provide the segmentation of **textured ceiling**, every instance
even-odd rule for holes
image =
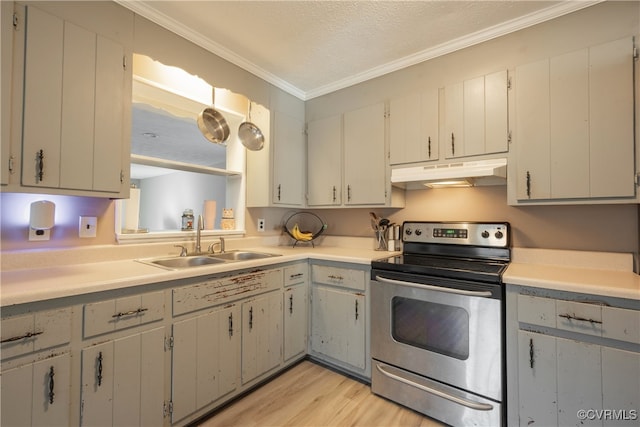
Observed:
[[[459,49],[592,5],[599,1],[530,1],[522,0],[500,1],[457,1],[435,0],[408,1],[143,1],[116,0],[124,6],[182,36],[302,99],[309,99]]]

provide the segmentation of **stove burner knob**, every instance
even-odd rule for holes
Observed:
[[[495,236],[498,240],[499,239],[503,238],[504,235],[503,234],[501,231],[496,231]]]
[[[411,235],[412,234],[412,230],[410,228],[406,228],[405,230],[405,234],[407,235]]]
[[[418,237],[419,236],[422,234],[422,230],[418,229],[416,229],[415,233]]]
[[[482,237],[486,239],[487,237],[488,239],[490,235],[488,231],[487,232],[486,230],[482,232],[481,235]]]

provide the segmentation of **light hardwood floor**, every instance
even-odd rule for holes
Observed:
[[[303,427],[336,426],[369,427],[398,427],[402,426],[439,427],[443,425],[424,416],[373,394],[367,385],[310,361],[305,360],[244,397],[218,411],[210,418],[200,423],[198,427],[241,426],[271,427],[290,426]]]

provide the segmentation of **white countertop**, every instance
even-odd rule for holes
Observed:
[[[241,249],[279,254],[280,256],[256,260],[223,263],[177,270],[169,270],[139,262],[131,259],[52,265],[41,268],[21,268],[0,272],[0,306],[4,307],[13,305],[73,296],[188,278],[203,276],[237,270],[272,265],[291,261],[313,259],[344,262],[369,265],[372,259],[381,258],[392,255],[392,252],[382,252],[359,247],[319,246],[301,246],[294,248],[290,246],[252,246]],[[147,258],[146,254],[135,258]]]
[[[0,307],[60,298],[214,274],[299,260],[313,259],[369,265],[371,260],[391,256],[392,252],[374,251],[368,239],[328,238],[319,246],[277,246],[259,239],[245,240],[241,247],[231,245],[231,249],[242,249],[274,253],[281,256],[256,260],[217,264],[179,270],[169,270],[137,262],[136,258],[175,255],[176,250],[172,245],[164,246],[159,253],[140,253],[141,249],[133,246],[126,246],[90,251],[72,251],[62,255],[51,252],[40,254],[10,254],[7,263],[3,257],[3,270],[0,275]],[[502,279],[507,284],[544,288],[548,289],[640,300],[640,275],[633,273],[633,256],[629,254],[514,248],[512,252],[512,261]],[[126,258],[113,260],[115,253]],[[40,268],[27,268],[26,265],[40,265]],[[12,265],[13,269],[5,268],[5,264]],[[61,258],[74,261],[61,262]],[[244,246],[248,240],[252,246]]]
[[[631,254],[534,249],[514,248],[512,252],[512,261],[503,276],[503,281],[507,284],[518,285],[564,291],[629,299],[640,300],[640,275],[633,273],[633,258]]]

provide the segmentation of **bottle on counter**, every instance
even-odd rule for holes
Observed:
[[[186,231],[193,230],[194,218],[193,209],[185,209],[182,215],[182,231]]]

